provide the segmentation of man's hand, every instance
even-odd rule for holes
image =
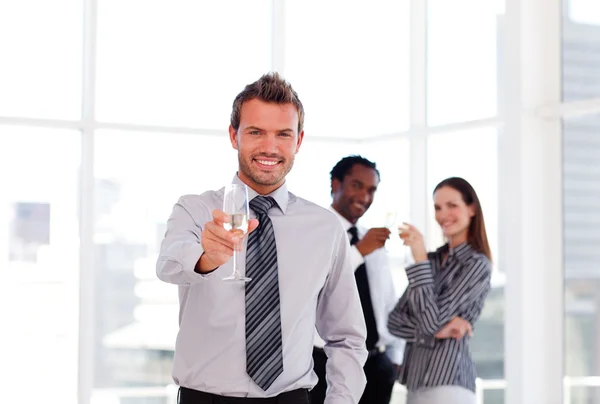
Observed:
[[[230,222],[230,216],[219,210],[213,210],[213,220],[206,223],[202,235],[201,244],[204,250],[195,268],[196,272],[205,273],[212,271],[229,260],[233,254],[236,247],[245,235],[238,231],[226,231],[222,224]],[[248,233],[252,232],[258,225],[258,219],[250,219],[248,222]]]
[[[356,247],[363,257],[380,248],[382,248],[389,237],[391,231],[387,228],[371,228],[360,241],[355,244]]]
[[[435,336],[436,338],[441,339],[453,338],[454,339],[462,339],[466,335],[473,336],[472,325],[467,321],[459,317],[452,317],[454,318],[443,327],[438,332]]]

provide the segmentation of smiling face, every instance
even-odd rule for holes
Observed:
[[[229,128],[231,144],[238,152],[239,169],[238,175],[241,180],[260,194],[265,195],[271,193],[282,185],[294,162],[295,156],[301,145],[304,133],[298,133],[298,111],[294,105],[290,103],[282,104],[268,103],[255,98],[243,103],[241,110],[239,127],[237,131],[232,127]]]
[[[342,182],[335,177],[332,181],[333,208],[352,224],[355,224],[366,212],[372,204],[377,187],[379,183],[379,177],[375,169],[370,168],[360,164],[354,164],[347,174],[344,176]]]
[[[469,228],[474,212],[474,207],[466,204],[460,192],[448,186],[443,186],[434,193],[434,199],[435,217],[451,247],[455,247],[463,242],[467,241]]]

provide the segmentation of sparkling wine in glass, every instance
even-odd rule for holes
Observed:
[[[228,231],[236,233],[240,236],[240,240],[234,247],[233,260],[232,264],[233,270],[230,276],[223,278],[224,281],[237,281],[246,282],[252,280],[242,275],[239,269],[239,265],[241,248],[241,240],[246,234],[248,230],[249,205],[248,196],[248,191],[246,185],[231,184],[224,187],[223,206],[223,212],[229,215],[229,222],[224,224],[224,228]]]
[[[407,266],[412,264],[413,263],[411,258],[412,256],[412,248],[409,246],[403,244],[404,252],[404,257],[403,262],[404,266]],[[402,234],[403,232],[408,230],[410,228],[406,225],[404,224],[400,224],[402,225],[398,226],[398,230],[399,234]]]
[[[388,210],[390,211],[385,211],[384,216],[384,227],[388,228],[389,230],[393,231],[393,228],[396,223],[397,216],[397,212],[392,210]]]

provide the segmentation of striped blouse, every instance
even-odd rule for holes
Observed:
[[[434,252],[428,253],[428,261],[417,263],[406,268],[409,285],[389,317],[388,328],[391,333],[406,340],[403,365],[399,381],[412,391],[425,387],[448,385],[457,385],[475,391],[476,370],[470,354],[469,342],[471,338],[467,335],[461,339],[436,339],[435,334],[456,315],[474,324],[477,320],[483,308],[485,299],[490,289],[491,265],[487,257],[471,248],[466,242],[457,247],[452,249],[446,245]],[[448,254],[446,262],[442,265],[443,255]]]

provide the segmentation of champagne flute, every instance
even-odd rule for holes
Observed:
[[[412,264],[413,263],[411,259],[412,254],[412,250],[410,246],[405,245],[403,241],[404,252],[404,256],[403,263],[405,267]],[[408,225],[403,224],[399,226],[398,225],[398,230],[399,234],[401,234],[409,229]]]
[[[397,212],[393,210],[389,210],[384,212],[384,227],[388,228],[389,230],[393,231],[393,227],[396,223],[397,216]]]
[[[231,184],[224,187],[223,204],[223,212],[229,215],[229,222],[224,224],[224,228],[229,231],[240,235],[240,241],[234,247],[233,260],[232,264],[233,270],[230,276],[223,278],[224,281],[237,281],[246,282],[252,280],[242,275],[238,268],[240,259],[239,255],[241,248],[241,238],[247,233],[248,229],[249,204],[248,197],[248,191],[246,185]]]

